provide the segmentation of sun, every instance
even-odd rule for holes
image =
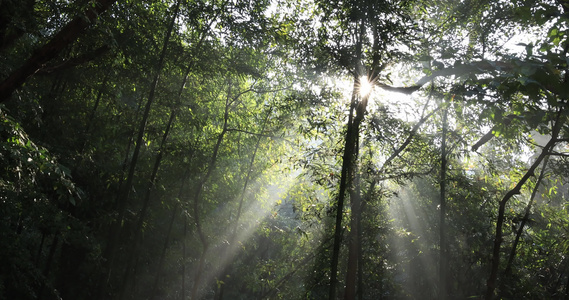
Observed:
[[[369,96],[373,89],[373,84],[368,80],[367,76],[361,76],[359,80],[359,88],[358,88],[360,96],[365,97]]]

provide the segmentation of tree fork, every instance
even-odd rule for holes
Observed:
[[[543,162],[541,171],[529,201],[526,207],[522,221],[516,233],[516,235],[508,260],[505,270],[505,275],[508,276],[510,275],[512,268],[513,261],[515,257],[518,245],[526,223],[529,219],[530,212],[536,195],[539,187],[544,177],[546,168],[550,156],[546,156]]]
[[[485,296],[485,300],[492,300],[494,297],[494,292],[496,288],[500,258],[500,250],[502,239],[502,229],[505,216],[505,207],[509,200],[515,195],[520,194],[521,189],[528,179],[535,174],[536,169],[553,148],[557,142],[557,138],[564,122],[561,121],[564,111],[560,110],[558,113],[552,129],[551,137],[547,144],[543,148],[541,153],[514,188],[507,192],[499,204],[499,208],[496,226],[496,230],[492,255],[491,266],[491,272],[488,280],[487,281],[487,288]]]

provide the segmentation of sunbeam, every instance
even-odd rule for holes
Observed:
[[[434,291],[431,287],[436,286],[436,269],[437,249],[430,247],[430,241],[434,240],[433,232],[431,215],[435,215],[436,212],[429,213],[426,207],[421,208],[416,195],[406,187],[400,189],[397,196],[390,202],[389,209],[390,216],[394,219],[394,225],[396,229],[392,244],[396,254],[394,264],[404,266],[397,271],[400,285],[410,294],[420,295],[422,291]],[[422,295],[427,299],[433,299],[437,295]]]
[[[220,210],[215,211],[214,215],[207,217],[213,220],[219,220],[225,216],[230,216],[230,225],[215,243],[211,250],[206,255],[211,267],[205,273],[199,289],[212,286],[216,283],[218,287],[224,284],[226,280],[231,280],[228,273],[236,259],[263,223],[263,219],[272,217],[275,207],[285,196],[298,174],[297,172],[291,172],[287,174],[283,174],[280,170],[269,170],[265,175],[254,183],[248,190],[244,198],[245,200],[240,219],[235,223],[236,208],[227,206]]]

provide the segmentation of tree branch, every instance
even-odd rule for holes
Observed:
[[[552,151],[545,153],[548,155],[554,156],[569,157],[569,153],[563,153]]]
[[[494,136],[493,132],[495,132],[498,126],[499,125],[494,125],[496,126],[493,126],[491,130],[490,130],[482,137],[472,146],[471,151],[475,152],[476,151],[483,145],[492,139]],[[510,115],[509,115],[504,118],[503,125],[508,126],[514,118],[516,116],[512,114]]]
[[[270,134],[257,133],[245,130],[233,128],[229,128],[225,131],[229,132],[233,131],[234,132],[240,132],[256,136],[265,137],[277,140],[282,140],[292,145],[294,145],[294,143],[285,137],[281,136],[269,135]]]
[[[299,270],[303,267],[305,267],[307,263],[311,260],[323,249],[329,249],[330,245],[326,246],[326,244],[332,240],[332,237],[329,238],[322,242],[322,244],[314,251],[309,255],[296,264],[298,266],[292,270],[292,271],[285,275],[276,283],[274,287],[266,292],[260,297],[257,299],[266,299],[270,297],[276,293],[281,285],[282,285],[287,281]]]
[[[497,61],[479,61],[466,64],[461,64],[451,68],[445,68],[433,71],[431,75],[427,75],[418,80],[413,86],[405,87],[395,87],[380,83],[376,83],[377,86],[385,90],[406,94],[411,94],[420,89],[426,84],[437,77],[460,76],[466,74],[472,74],[485,73],[495,71],[511,71],[513,68],[510,63]]]
[[[374,175],[380,174],[384,172],[386,168],[390,165],[392,161],[402,153],[411,142],[416,135],[420,127],[433,115],[440,110],[442,106],[438,106],[431,112],[422,118],[414,125],[406,139],[397,149],[394,149],[394,151],[385,161],[380,169],[376,171],[373,171]],[[377,177],[376,180],[380,181],[382,180],[389,179],[391,178],[383,178]]]
[[[231,131],[242,132],[248,134],[257,136],[266,137],[274,138],[275,136],[265,134],[261,133],[250,132],[250,131],[239,129],[233,128],[229,128],[225,131],[229,132]]]
[[[541,163],[555,145],[559,134],[564,123],[561,119],[564,110],[560,110],[558,113],[552,129],[551,138],[544,147],[541,153],[519,181],[516,186],[507,192],[499,203],[498,214],[496,224],[496,229],[493,248],[491,264],[491,272],[487,282],[487,288],[485,298],[487,300],[493,299],[497,281],[500,258],[500,250],[503,237],[502,228],[503,227],[505,211],[507,202],[515,195],[520,194],[521,189],[530,177],[535,176],[535,170]]]
[[[111,49],[111,47],[107,45],[104,45],[91,52],[84,54],[74,58],[69,59],[60,63],[56,65],[48,66],[42,68],[38,70],[37,74],[41,74],[42,75],[64,70],[75,67],[77,66],[93,60],[102,55]]]
[[[30,58],[18,69],[11,73],[12,74],[0,84],[0,103],[6,101],[14,91],[22,86],[28,78],[38,72],[44,64],[56,57],[64,48],[75,41],[84,31],[88,27],[96,20],[99,15],[107,10],[117,0],[98,0],[83,13],[76,17],[66,25],[47,43],[42,47],[34,52]]]

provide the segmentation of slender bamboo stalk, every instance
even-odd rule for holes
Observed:
[[[112,227],[111,236],[105,252],[107,259],[107,267],[109,275],[114,265],[114,261],[116,256],[116,248],[118,240],[122,231],[122,225],[126,211],[127,204],[134,178],[136,165],[137,165],[139,153],[142,145],[147,123],[150,113],[151,107],[155,99],[156,90],[162,69],[163,69],[168,43],[170,39],[178,13],[181,0],[173,4],[175,5],[171,20],[168,26],[167,33],[165,37],[162,49],[156,67],[154,76],[149,95],[139,127],[138,134],[132,158],[130,163],[128,176],[125,184],[120,194],[118,202],[118,216]],[[101,297],[105,297],[104,293],[101,293]],[[103,291],[104,287],[99,290]]]
[[[439,244],[440,248],[439,255],[439,299],[443,300],[447,299],[447,284],[448,262],[448,245],[446,237],[446,194],[445,196],[446,188],[447,153],[446,145],[447,141],[447,115],[448,111],[446,107],[443,108],[442,125],[441,159],[440,182],[440,204],[439,227]]]

